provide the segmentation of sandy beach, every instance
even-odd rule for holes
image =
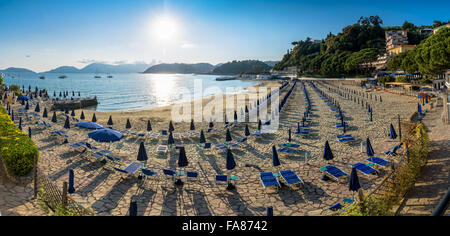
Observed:
[[[167,143],[166,137],[140,139],[130,136],[118,142],[110,144],[97,143],[86,136],[90,131],[72,126],[76,123],[71,121],[71,129],[67,130],[69,144],[60,144],[50,137],[50,132],[56,128],[63,129],[65,117],[60,115],[57,123],[51,128],[38,129],[36,125],[32,125],[33,139],[40,151],[39,167],[60,186],[67,180],[69,168],[75,171],[75,193],[69,196],[84,206],[90,206],[101,215],[126,215],[131,199],[138,202],[138,215],[265,215],[266,207],[273,206],[275,215],[329,215],[327,208],[344,199],[352,196],[347,183],[339,183],[333,180],[322,181],[320,167],[327,164],[322,158],[324,144],[328,139],[335,158],[330,163],[350,174],[352,165],[358,162],[367,163],[365,153],[361,153],[360,143],[369,137],[376,155],[396,163],[396,158],[385,157],[384,152],[399,142],[386,139],[386,132],[391,122],[397,129],[397,113],[405,120],[417,109],[417,103],[409,101],[413,98],[374,90],[368,93],[383,98],[382,102],[364,98],[373,107],[373,122],[369,122],[367,109],[328,90],[326,86],[336,86],[330,83],[315,83],[318,88],[339,101],[349,126],[348,132],[357,140],[354,144],[339,143],[335,135],[343,134],[335,127],[336,119],[335,114],[307,82],[305,86],[312,102],[312,121],[310,134],[306,137],[296,137],[293,133],[291,143],[300,145],[293,156],[280,155],[281,167],[272,167],[272,146],[279,148],[281,144],[288,143],[288,129],[294,132],[305,110],[305,101],[301,83],[298,82],[280,115],[280,128],[274,134],[265,134],[259,139],[250,138],[237,149],[232,149],[237,166],[232,172],[225,169],[226,153],[216,149],[206,150],[199,146],[197,137],[176,139],[174,145],[185,147],[189,165],[181,170],[199,172],[198,183],[187,184],[182,188],[175,188],[171,179],[167,179],[162,173],[162,169],[177,169],[178,151],[174,147],[165,154],[157,154],[156,147]],[[135,178],[122,178],[121,174],[114,171],[111,164],[102,162],[89,157],[89,153],[82,154],[71,149],[70,144],[86,140],[101,150],[108,150],[122,159],[115,167],[125,168],[129,164],[136,160],[140,142],[144,141],[149,159],[145,168],[159,172],[158,176],[143,183]],[[113,129],[125,130],[126,119],[130,119],[132,126],[131,131],[145,132],[147,120],[151,120],[153,131],[168,130],[172,105],[144,110],[113,112],[96,112],[97,123],[109,127],[106,123],[111,114],[114,122]],[[259,178],[259,172],[275,172],[288,169],[293,170],[306,183],[300,189],[283,186],[279,193],[264,189]],[[239,178],[235,182],[237,191],[225,191],[226,185],[215,185],[215,175],[230,174]],[[381,169],[379,176],[368,177],[360,175],[361,187],[368,192],[379,183],[388,170]],[[225,131],[205,135],[208,143],[225,143]],[[245,122],[230,128],[233,141],[244,137]],[[175,133],[189,132],[190,123],[174,123]],[[195,123],[196,131],[208,129],[208,122]],[[258,85],[268,87],[281,86],[280,82],[266,82]],[[83,110],[87,121],[91,120],[94,111]],[[255,133],[258,123],[248,123],[251,133]],[[363,92],[360,87],[340,84],[341,86]],[[223,128],[223,123],[215,123],[215,129]],[[203,105],[207,104],[212,98],[203,98]],[[293,82],[280,94],[282,98]],[[77,109],[75,118],[79,118],[81,111]]]

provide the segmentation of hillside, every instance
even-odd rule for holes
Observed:
[[[268,72],[272,68],[263,62],[255,60],[247,60],[245,61],[235,61],[229,62],[215,68],[212,72],[213,74],[228,75],[238,75],[242,73],[255,73]]]
[[[314,75],[326,77],[335,77],[365,75],[369,74],[375,69],[360,66],[366,63],[375,61],[379,55],[385,53],[385,31],[402,29],[408,31],[408,37],[411,42],[417,44],[426,38],[426,35],[420,34],[419,29],[427,26],[417,27],[407,21],[401,26],[382,27],[383,21],[377,16],[372,16],[368,17],[362,17],[355,24],[344,27],[341,32],[336,35],[330,33],[320,43],[314,43],[309,37],[304,41],[292,42],[293,48],[286,53],[282,60],[274,66],[274,70],[282,70],[288,67],[293,66],[298,67],[300,75]]]
[[[17,68],[12,67],[8,68],[4,70],[0,70],[0,73],[31,73],[35,74],[35,72],[24,68]]]
[[[56,68],[47,72],[48,73],[78,73],[81,71],[77,68],[72,66],[63,66]]]
[[[214,69],[213,65],[207,63],[189,64],[176,63],[174,64],[161,64],[153,66],[144,71],[143,73],[169,73],[188,74],[205,74],[209,73]]]

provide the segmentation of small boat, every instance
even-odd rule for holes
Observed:
[[[101,76],[97,75],[95,76],[93,77],[95,78],[101,78]]]
[[[68,77],[66,75],[62,75],[57,78],[64,79]]]
[[[113,78],[113,76],[112,75],[108,75],[107,78]]]
[[[41,76],[38,78],[44,80],[45,78],[45,76]]]

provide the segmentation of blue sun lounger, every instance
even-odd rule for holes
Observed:
[[[351,166],[354,167],[359,171],[364,174],[368,176],[371,174],[378,174],[378,171],[370,166],[365,164],[359,163],[357,163]]]
[[[255,133],[250,135],[252,137],[258,138],[262,138],[262,135],[258,133]]]
[[[274,186],[278,188],[277,189],[281,187],[281,186],[279,182],[273,174],[272,172],[263,172],[265,173],[260,173],[260,179],[265,190],[268,187]]]
[[[348,198],[344,198],[343,203],[344,204],[338,203],[328,208],[328,210],[335,211],[337,211],[341,209],[347,204],[353,204],[354,202],[354,200]]]
[[[282,144],[281,147],[292,148],[298,148],[301,146],[297,144],[293,144],[287,143],[286,144]]]
[[[287,148],[281,148],[277,150],[280,154],[286,154],[291,155],[295,154],[295,150]]]
[[[238,139],[237,142],[242,143],[246,142],[247,141],[247,137],[244,137],[246,138]]]
[[[347,138],[339,139],[339,142],[342,143],[349,143],[356,142],[356,139],[352,137]]]
[[[227,151],[228,147],[226,145],[222,144],[214,144],[215,148],[219,149],[221,151]]]
[[[399,155],[395,152],[399,151],[397,150],[402,147],[402,143],[401,143],[397,145],[392,147],[393,148],[385,153],[385,154],[389,156],[395,156]]]
[[[345,135],[341,135],[335,136],[339,139],[352,138],[352,135],[350,134],[346,134]]]
[[[283,170],[285,171],[280,171],[280,174],[288,186],[290,186],[295,184],[299,184],[303,185],[304,183],[298,176],[296,173],[291,170]]]
[[[240,145],[237,144],[232,142],[226,142],[223,144],[232,148],[236,148],[234,149],[240,148]]]
[[[143,168],[143,164],[142,163],[134,162],[130,164],[124,169],[122,169],[114,167],[114,171],[115,170],[121,173],[129,175],[133,175],[137,173],[137,171],[138,171]]]
[[[344,179],[342,178],[348,179],[344,177],[348,176],[349,175],[338,168],[330,165],[331,166],[321,167],[320,170],[324,172],[338,181],[340,180],[338,179]]]
[[[370,157],[366,159],[366,160],[375,164],[379,166],[384,167],[388,166],[390,163],[390,162],[378,157]]]
[[[101,159],[105,157],[111,153],[109,150],[103,150],[90,154],[97,159]]]

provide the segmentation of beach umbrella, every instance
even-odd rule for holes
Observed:
[[[230,133],[229,129],[227,129],[226,134],[226,140],[227,142],[232,141],[231,133]]]
[[[190,128],[191,131],[195,130],[195,126],[194,121],[195,120],[191,119]]]
[[[64,113],[67,114],[69,114],[69,109],[64,109]]]
[[[62,92],[60,90],[59,97],[62,97]]]
[[[200,135],[200,141],[198,142],[202,143],[206,143],[206,141],[203,130],[201,130]]]
[[[382,98],[380,94],[380,103],[382,103]]]
[[[74,173],[73,169],[69,169],[69,179],[68,194],[69,192],[71,194],[75,192],[74,183]]]
[[[19,117],[19,126],[22,126],[22,117]]]
[[[359,181],[359,180],[355,166],[354,168],[353,166],[349,181],[349,190],[352,191],[352,199],[353,197],[353,193],[354,191],[358,191],[361,187]]]
[[[249,136],[250,134],[249,127],[248,129],[248,124],[246,124],[245,129],[245,136]]]
[[[12,110],[11,113],[11,120],[14,121],[15,120],[14,116],[15,118],[14,114],[14,110]]]
[[[171,130],[169,133],[168,140],[168,144],[171,145],[175,143],[174,140],[173,135]]]
[[[54,111],[51,121],[54,123],[58,122],[57,121],[56,111]]]
[[[115,130],[109,129],[105,128],[107,129],[100,129],[89,133],[88,136],[90,138],[98,142],[115,142],[121,140],[123,137],[123,135],[119,132]]]
[[[130,128],[132,127],[129,119],[127,117],[126,127],[124,128],[128,129],[132,129]]]
[[[232,170],[236,167],[236,163],[235,162],[234,157],[230,149],[227,149],[226,167],[227,170]],[[227,188],[225,189],[230,190],[231,190],[235,189],[235,186],[230,182],[229,181]]]
[[[138,161],[147,161],[148,159],[147,153],[144,145],[144,142],[141,142],[140,145],[137,158]]]
[[[92,122],[97,122],[97,119],[95,113],[94,113],[92,117]]]
[[[333,159],[334,157],[334,156],[329,145],[328,139],[325,144],[323,154],[323,158],[328,161]]]
[[[72,92],[72,96],[75,96],[75,94],[73,90]]]
[[[392,139],[396,139],[397,137],[396,131],[395,130],[392,124],[390,124],[390,133],[389,137]]]
[[[53,96],[56,97],[56,92],[55,90]]]
[[[367,138],[366,141],[366,152],[367,156],[372,157],[374,156],[374,152],[369,138]]]
[[[31,140],[32,137],[32,132],[31,127],[28,127],[28,135]]]
[[[213,128],[214,126],[214,124],[211,119],[209,123],[209,128]]]
[[[111,114],[108,120],[107,125],[113,125],[113,122]]]
[[[373,121],[372,110],[370,113],[370,122],[372,122]]]
[[[236,122],[238,119],[237,112],[235,109],[234,114],[234,121]]]
[[[224,120],[224,124],[227,125],[229,124],[228,119],[226,114],[225,113]]]
[[[76,110],[72,109],[71,116],[74,117],[76,116],[75,111]]]
[[[273,144],[272,149],[272,160],[273,166],[276,166],[274,167],[281,165],[280,161],[279,160],[278,154],[275,146]]]
[[[301,123],[297,122],[297,133],[300,133],[300,124]]]
[[[288,141],[291,142],[291,129],[289,129],[288,134]]]
[[[261,120],[258,120],[258,130],[261,131],[261,127],[262,125]]]
[[[422,113],[422,108],[420,104],[418,102],[418,114],[421,115]]]
[[[273,207],[271,206],[267,208],[267,216],[273,216]]]
[[[245,113],[248,113],[249,111],[247,105],[245,107]]]
[[[428,96],[426,94],[425,99],[425,103],[428,104]]]
[[[169,126],[169,131],[174,131],[175,130],[173,125],[172,122],[173,121],[170,121]]]
[[[91,129],[101,129],[105,128],[103,126],[93,122],[83,121],[77,123],[74,125],[82,128]]]
[[[48,113],[46,108],[44,108],[43,114],[43,118],[47,118],[48,117]]]
[[[30,94],[30,98],[32,101],[33,97],[32,93],[30,93]]]
[[[80,116],[80,119],[83,120],[85,119],[84,111],[83,110]]]
[[[130,203],[129,212],[129,216],[137,216],[137,202],[135,201],[131,201]]]
[[[29,105],[28,100],[25,107],[25,110],[29,110]]]
[[[146,130],[149,132],[152,131],[152,128],[150,120],[147,121],[147,126]]]
[[[179,150],[178,167],[184,167],[188,166],[188,162],[189,163],[185,152],[185,148],[183,147],[182,146]],[[175,183],[175,185],[181,185],[185,184],[183,182],[179,177]]]
[[[40,107],[38,102],[37,104],[34,111],[36,112],[40,112]]]
[[[78,92],[78,96],[80,96],[80,92]]]
[[[68,116],[67,115],[66,120],[64,126],[65,129],[70,129],[70,121]]]

